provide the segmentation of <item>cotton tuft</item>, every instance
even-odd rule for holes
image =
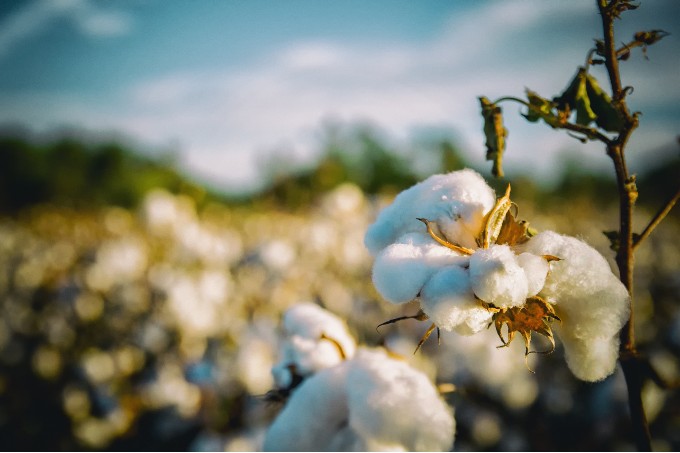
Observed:
[[[445,330],[455,330],[463,334],[471,334],[476,333],[487,327],[491,317],[491,313],[481,307],[477,302],[470,283],[469,270],[455,266],[441,270],[431,278],[424,290],[421,299],[421,308],[438,327]]]
[[[264,444],[264,451],[449,451],[453,445],[455,426],[452,410],[443,400],[427,377],[404,362],[391,358],[382,350],[360,349],[354,357],[336,366],[321,371],[306,379],[295,392],[267,432]]]
[[[487,249],[478,249],[470,259],[470,275],[473,291],[481,300],[491,303],[498,307],[506,308],[523,305],[529,293],[527,277],[514,252],[506,245],[493,245]]]
[[[446,174],[434,175],[397,195],[393,203],[382,211],[374,224],[369,227],[365,237],[365,245],[374,256],[381,250],[389,245],[405,234],[411,232],[422,232],[423,225],[416,218],[424,218],[437,222],[439,227],[446,236],[460,245],[471,247],[475,245],[475,237],[479,234],[484,216],[495,204],[495,194],[478,173],[470,169],[466,169]]]
[[[285,389],[291,384],[292,378],[291,366],[297,374],[304,376],[338,364],[345,358],[352,357],[356,349],[356,342],[350,334],[344,321],[313,303],[303,303],[295,306],[286,311],[283,318],[284,339],[281,350],[281,357],[278,363],[271,369],[277,386]]]
[[[614,372],[618,355],[619,338],[618,333],[625,324],[630,315],[630,297],[625,287],[611,271],[609,264],[598,252],[587,244],[575,238],[547,231],[534,236],[522,248],[527,251],[536,254],[548,254],[560,257],[560,261],[551,263],[551,271],[548,275],[543,289],[539,294],[554,303],[556,311],[563,321],[560,338],[564,344],[567,363],[572,372],[581,379],[588,381],[599,381]]]
[[[465,265],[469,259],[441,246],[424,233],[408,233],[400,237],[397,241],[380,251],[374,264],[372,276],[375,287],[388,301],[399,304],[411,301],[419,294],[422,288],[432,275],[440,269],[449,265]]]

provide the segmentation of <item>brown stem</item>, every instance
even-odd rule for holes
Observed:
[[[670,212],[680,197],[680,187],[673,196],[667,202],[655,215],[650,222],[637,239],[633,242],[633,251],[639,246],[642,241],[649,237],[652,232]]]
[[[632,219],[634,205],[638,194],[634,176],[630,176],[627,169],[624,152],[626,144],[632,132],[637,126],[637,115],[631,115],[625,103],[625,93],[622,87],[619,71],[617,52],[614,42],[614,29],[615,9],[620,0],[596,0],[601,17],[604,36],[604,58],[611,86],[614,104],[624,120],[622,129],[616,140],[607,144],[607,153],[613,161],[616,173],[619,196],[620,218],[619,246],[616,257],[621,279],[631,297],[631,307],[629,320],[621,331],[620,361],[627,385],[633,438],[639,451],[651,451],[651,438],[641,396],[644,378],[640,372],[639,359],[635,344],[633,292],[633,273],[634,265]]]

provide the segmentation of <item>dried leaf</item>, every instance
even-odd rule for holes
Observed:
[[[382,326],[395,323],[402,320],[411,319],[415,319],[421,321],[429,319],[426,313],[421,309],[415,315],[409,316],[403,316],[391,319],[380,324],[376,327],[376,331]]]
[[[508,347],[514,338],[516,331],[521,334],[525,343],[525,356],[531,353],[550,353],[554,351],[555,347],[555,343],[550,324],[554,320],[560,320],[551,305],[541,297],[535,296],[527,299],[524,306],[502,309],[494,314],[493,320],[497,333],[503,344],[499,347]],[[550,350],[546,351],[530,351],[531,333],[535,332],[544,336],[550,341],[552,346]],[[507,340],[503,338],[502,331],[503,326],[507,326]]]
[[[510,246],[523,243],[530,239],[531,235],[529,233],[529,224],[525,221],[517,221],[510,211],[506,215],[506,216],[497,239],[496,244],[506,244]]]
[[[509,184],[503,197],[497,199],[495,205],[486,216],[484,220],[484,225],[480,236],[477,240],[478,245],[486,250],[490,245],[495,243],[501,231],[504,220],[512,205],[510,198],[511,187]]]
[[[664,30],[654,29],[656,30],[638,32],[634,34],[634,40],[638,42],[642,43],[646,45],[651,45],[659,41],[670,34]]]
[[[414,349],[414,353],[415,355],[420,348],[430,336],[435,329],[437,330],[438,343],[440,340],[440,329],[435,325],[437,324],[433,323],[421,338],[415,350]]]
[[[487,98],[483,96],[479,98],[482,110],[482,115],[484,119],[484,126],[483,128],[486,139],[486,160],[493,160],[492,174],[496,177],[503,177],[502,162],[503,155],[505,148],[505,140],[508,134],[503,125],[502,111],[500,107],[490,102]]]

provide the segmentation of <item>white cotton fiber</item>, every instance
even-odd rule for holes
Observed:
[[[295,391],[266,433],[263,447],[263,451],[319,451],[330,450],[329,446],[333,444],[342,444],[342,440],[347,434],[340,429],[347,422],[348,416],[346,385],[347,368],[343,366],[337,366],[319,372],[305,380]]]
[[[594,337],[587,340],[572,337],[564,328],[559,331],[560,339],[564,347],[566,361],[569,368],[577,378],[585,381],[594,382],[603,380],[614,372],[619,354],[619,336],[616,334],[610,337]]]
[[[349,332],[346,325],[342,320],[331,313],[312,303],[303,303],[294,306],[285,312],[283,319],[283,328],[284,338],[281,349],[281,356],[279,362],[273,367],[272,372],[278,387],[286,387],[292,377],[289,370],[289,366],[294,365],[297,374],[306,375],[336,365],[346,358],[352,357],[356,349],[356,342]]]
[[[559,257],[560,261],[553,261],[543,289],[539,294],[553,303],[559,316],[568,320],[570,336],[587,340],[594,337],[610,337],[618,332],[628,319],[630,311],[630,297],[624,286],[612,272],[609,265],[602,255],[587,244],[575,238],[547,231],[534,236],[526,243],[524,249],[535,254],[549,254]]]
[[[434,175],[402,192],[396,197],[393,203],[382,211],[374,224],[368,228],[365,238],[365,244],[373,256],[406,233],[426,231],[424,225],[416,218],[424,218],[437,223],[440,229],[449,241],[467,247],[475,247],[475,239],[480,233],[484,216],[493,206],[495,202],[495,193],[478,173],[470,169],[466,169],[445,174]]]
[[[448,451],[452,448],[455,426],[451,408],[444,402],[431,382],[422,372],[416,370],[403,361],[392,359],[383,351],[361,349],[353,361],[348,372],[348,404],[350,416],[349,425],[364,441],[365,450],[370,451],[385,447],[407,451]]]
[[[503,308],[519,306],[524,304],[529,293],[528,281],[524,270],[520,265],[514,252],[506,245],[493,245],[487,249],[479,249],[470,257],[470,273],[471,285],[474,292],[481,300]]]
[[[381,251],[377,256],[374,264],[372,276],[374,285],[380,294],[387,300],[393,303],[403,303],[413,300],[420,292],[426,281],[439,269],[447,265],[463,264],[467,263],[468,258],[438,244],[426,234],[420,233],[410,233],[399,238],[398,242],[390,245]]]
[[[528,287],[528,297],[534,296],[542,290],[549,270],[549,263],[545,258],[525,252],[517,255],[517,261],[524,271],[527,279]]]
[[[471,288],[468,270],[453,265],[437,272],[427,283],[422,292],[420,300],[421,308],[438,327],[445,330],[455,330],[460,333],[469,335],[481,331],[487,327],[492,315],[488,310],[483,309],[475,298]]]
[[[382,350],[360,349],[354,357],[334,367],[321,371],[306,379],[294,393],[267,432],[264,443],[264,451],[449,451],[453,444],[455,425],[451,409],[442,399],[434,386],[423,373],[412,368],[405,362],[391,358]]]

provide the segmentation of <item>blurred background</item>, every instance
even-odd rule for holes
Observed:
[[[440,383],[456,384],[448,399],[455,407],[458,429],[455,450],[630,450],[625,385],[621,371],[599,384],[580,383],[567,371],[560,345],[554,355],[529,358],[534,374],[526,370],[521,344],[499,351],[495,331],[467,338],[444,332],[439,347],[432,338],[416,356],[411,353],[429,324],[409,320],[375,330],[376,325],[395,316],[415,314],[417,306],[394,307],[381,300],[370,283],[371,259],[362,244],[366,228],[397,192],[434,173],[472,166],[490,179],[477,96],[522,95],[526,86],[549,98],[563,91],[600,32],[595,2],[485,1],[386,1],[327,3],[300,0],[207,2],[38,0],[2,2],[0,15],[0,446],[20,450],[257,450],[277,407],[261,398],[273,385],[269,369],[276,360],[280,314],[295,302],[314,301],[345,319],[361,343],[387,346]],[[587,240],[613,262],[605,232],[617,229],[616,191],[611,164],[601,148],[522,120],[520,109],[505,106],[509,132],[505,181],[489,181],[498,191],[511,181],[520,216],[539,230],[550,229]],[[679,3],[672,0],[648,0],[617,24],[622,44],[639,30],[664,29],[672,35],[621,64],[624,84],[635,86],[628,105],[644,114],[629,146],[630,170],[638,175],[637,232],[677,189],[680,161]],[[666,380],[680,378],[680,220],[677,208],[639,250],[636,265],[636,323],[639,346]],[[680,397],[649,382],[643,392],[656,450],[680,450]],[[600,67],[592,69],[606,87]]]

